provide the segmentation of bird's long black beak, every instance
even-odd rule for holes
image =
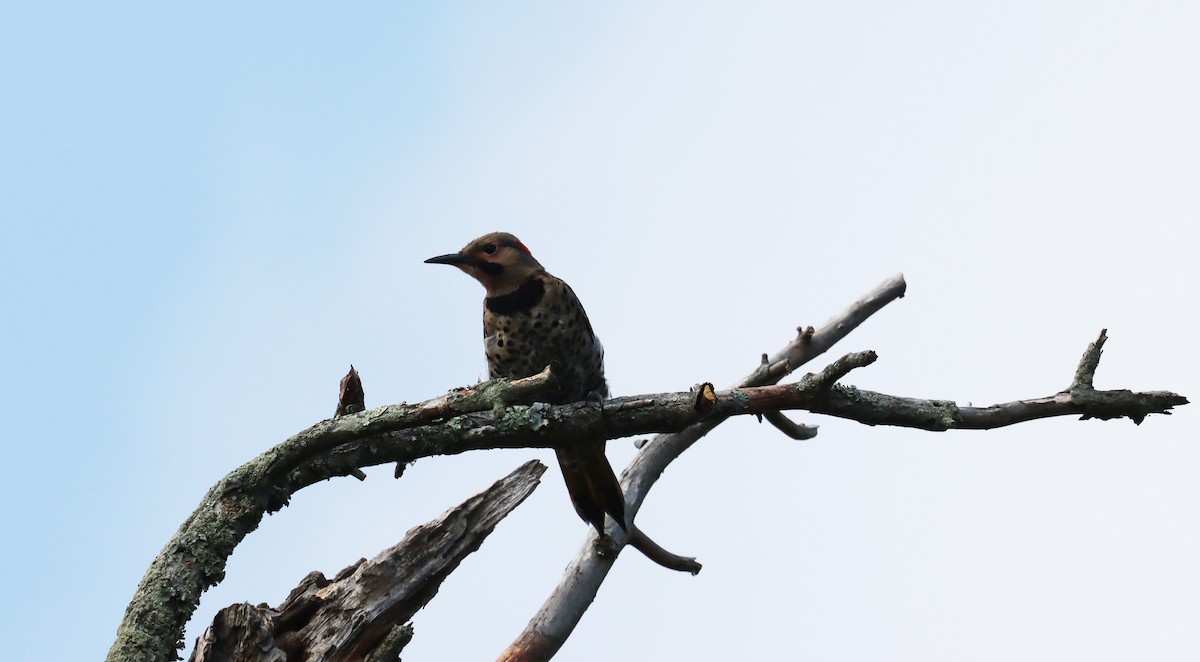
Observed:
[[[469,258],[459,253],[453,253],[434,257],[424,260],[425,263],[438,264],[444,264],[456,266],[469,262]]]

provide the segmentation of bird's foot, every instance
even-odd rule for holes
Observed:
[[[602,415],[604,412],[605,399],[604,395],[597,391],[593,390],[594,391],[589,391],[585,398],[585,402],[597,405],[600,409]]]
[[[612,558],[616,556],[619,551],[619,547],[612,537],[606,533],[600,533],[593,546],[598,556],[605,558]]]

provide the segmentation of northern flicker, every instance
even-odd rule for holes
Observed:
[[[549,404],[563,404],[609,396],[603,368],[603,349],[577,296],[564,281],[546,272],[524,244],[510,233],[494,232],[474,240],[458,252],[431,258],[424,262],[456,266],[486,287],[483,317],[486,355],[491,378],[519,379],[536,374],[553,362],[560,390],[545,398]],[[575,442],[568,448],[555,450],[570,497],[578,515],[603,535],[606,512],[624,531],[626,527],[623,493],[605,454],[605,440]]]

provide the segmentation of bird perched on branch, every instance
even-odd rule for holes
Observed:
[[[478,281],[486,288],[483,317],[486,355],[491,378],[518,379],[535,375],[553,362],[559,390],[545,398],[549,404],[563,404],[596,398],[602,400],[609,396],[603,368],[603,349],[577,296],[565,282],[547,272],[523,243],[510,233],[494,232],[475,239],[458,252],[431,258],[426,263],[454,265]],[[555,451],[571,500],[579,516],[603,535],[606,512],[624,531],[626,527],[624,495],[605,454],[605,440],[583,440]]]

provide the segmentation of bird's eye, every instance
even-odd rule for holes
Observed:
[[[497,245],[489,243],[483,248],[484,252],[490,255],[495,254],[497,250]]]

